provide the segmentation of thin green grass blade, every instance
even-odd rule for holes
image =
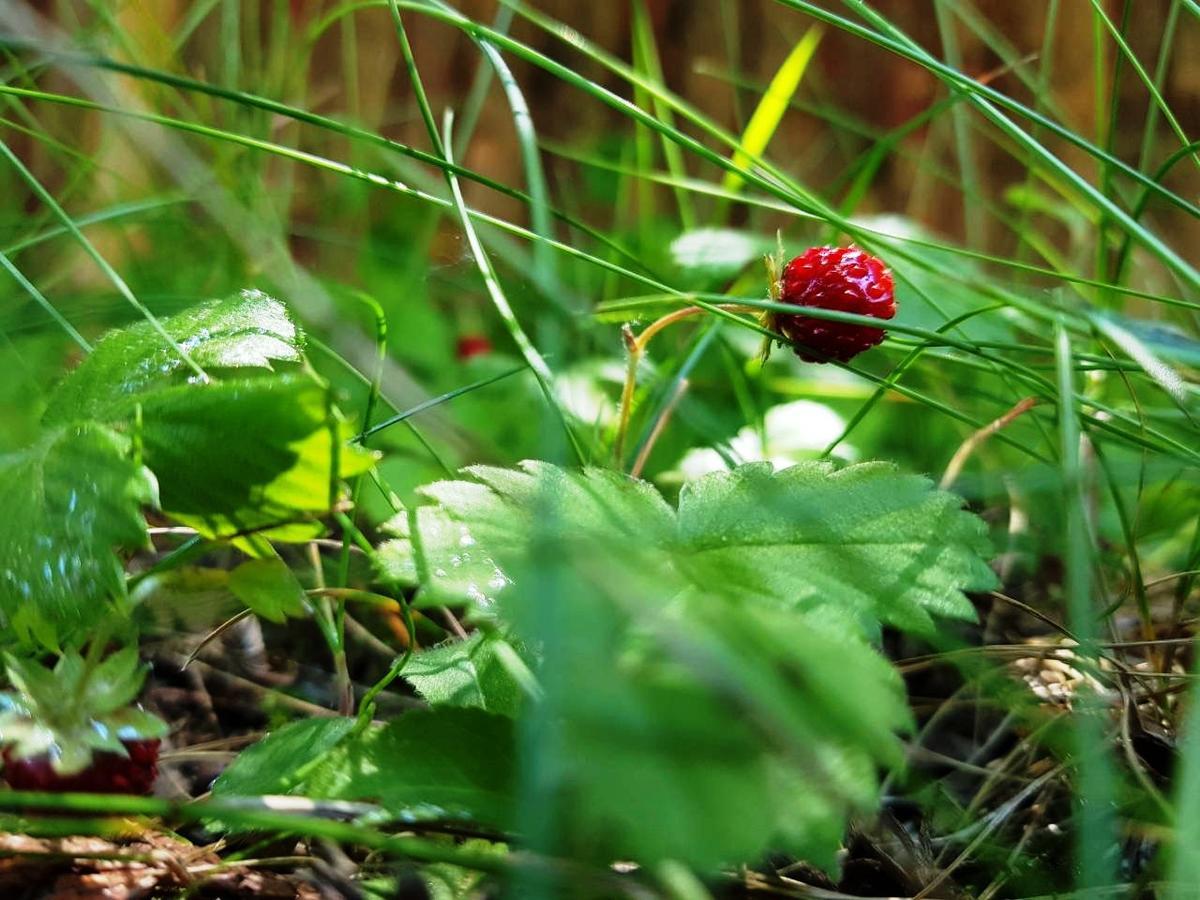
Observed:
[[[753,160],[763,155],[801,85],[806,71],[819,46],[824,29],[814,25],[808,29],[778,69],[750,119],[742,135],[739,149],[734,153],[733,164],[738,171],[726,172],[721,186],[730,193],[738,193],[745,182],[742,172],[752,165]]]
[[[396,0],[388,0],[404,62],[410,77],[410,81],[419,109],[433,148],[438,157],[446,158],[446,154],[441,142],[440,133],[419,72],[403,20],[400,7]]]
[[[1051,93],[1045,90],[1045,82],[1040,71],[1034,75],[1029,74],[1025,63],[1031,61],[1001,33],[979,9],[977,5],[969,0],[960,0],[950,6],[950,11],[974,33],[982,43],[1004,62],[1006,69],[1014,74],[1036,99],[1039,108],[1046,110],[1061,122],[1067,122],[1068,113]],[[1044,61],[1051,55],[1046,51],[1054,45],[1044,43],[1038,57]],[[1053,10],[1048,9],[1048,19],[1053,23]],[[1053,27],[1049,34],[1053,38]]]
[[[288,118],[402,155],[440,169],[451,168],[458,175],[525,204],[533,204],[528,194],[464,167],[451,164],[435,154],[417,149],[364,129],[256,94],[217,86],[174,73],[146,68],[103,57],[77,55],[38,48],[59,65],[98,68],[170,86],[181,91],[214,97]],[[613,250],[633,266],[643,267],[641,261],[627,249],[604,233],[551,207],[549,214],[570,227]],[[70,102],[74,99],[41,91],[0,84],[0,91],[10,95],[42,99],[60,98],[55,102]],[[84,108],[102,109],[119,114],[135,116],[135,112],[101,104],[89,105],[89,101],[76,101],[74,105]],[[27,42],[8,37],[0,37],[0,46],[18,47],[29,46]],[[389,0],[372,0],[367,6],[385,6]],[[166,124],[168,117],[146,119]],[[321,32],[313,30],[310,34],[310,42]],[[327,26],[335,23],[338,18],[329,18]]]
[[[0,153],[46,206],[54,213],[68,233],[77,241],[85,252],[113,284],[124,299],[140,313],[164,341],[199,378],[207,381],[207,375],[180,344],[168,334],[156,316],[137,298],[124,280],[96,249],[58,202],[16,155],[5,141],[0,140]]]
[[[475,75],[459,116],[459,125],[456,131],[456,145],[453,149],[455,158],[464,158],[488,96],[494,75],[494,70],[490,65],[480,64],[476,70]],[[501,6],[497,11],[491,27],[496,31],[508,34],[514,15],[511,9]]]
[[[1154,89],[1161,94],[1168,72],[1173,51],[1181,6],[1178,0],[1172,0],[1164,24],[1153,79]],[[1138,168],[1144,170],[1149,166],[1157,129],[1157,118],[1160,107],[1156,104],[1151,104],[1147,109],[1142,141],[1138,157]]]
[[[0,264],[18,283],[47,313],[85,353],[90,353],[92,349],[91,345],[36,287],[25,276],[15,265],[5,253],[0,252]]]
[[[1086,515],[1085,478],[1081,456],[1081,429],[1075,412],[1071,342],[1067,330],[1060,326],[1056,332],[1056,357],[1058,364],[1060,463],[1066,515],[1066,532],[1064,552],[1065,588],[1071,630],[1079,642],[1076,652],[1082,657],[1094,660],[1099,657],[1097,612],[1093,599],[1092,552]],[[1119,846],[1114,813],[1115,800],[1114,775],[1107,752],[1108,740],[1103,725],[1107,717],[1100,699],[1090,691],[1077,699],[1074,718],[1075,760],[1078,770],[1076,813],[1079,824],[1076,840],[1076,871],[1081,875],[1077,887],[1086,890],[1105,887],[1115,882],[1116,866],[1110,850]]]
[[[973,105],[1004,134],[1100,211],[1107,214],[1159,259],[1193,290],[1200,290],[1200,274],[1174,250],[1140,224],[1001,112],[1001,108],[1012,109],[1146,186],[1154,183],[1148,177],[1122,161],[1112,157],[1070,130],[987,86],[979,83],[938,60],[906,36],[860,0],[846,0],[857,12],[886,30],[888,34],[877,32],[829,12],[805,0],[776,0],[776,2],[800,11],[871,41],[925,67],[947,83],[964,91]],[[1155,184],[1153,191],[1193,215],[1200,215],[1200,208]]]
[[[479,239],[456,176],[447,171],[447,177],[458,216],[486,289],[504,324],[539,383],[547,402],[557,415],[579,463],[584,464],[586,457],[553,389],[553,374],[519,322],[505,294],[489,257]],[[444,149],[452,145],[452,117],[447,113],[444,137],[438,142]]]
[[[632,7],[632,25],[636,65],[644,69],[648,78],[665,84],[659,53],[644,0],[634,0]],[[660,134],[662,151],[668,171],[676,177],[686,177],[686,168],[680,147]],[[681,228],[686,231],[695,227],[697,219],[688,192],[676,188],[675,193]],[[674,126],[672,109],[655,96],[652,101],[655,114],[665,122]]]
[[[1151,97],[1154,106],[1161,114],[1184,148],[1189,147],[1192,143],[1158,87],[1158,79],[1151,78],[1121,33],[1104,10],[1099,0],[1090,0],[1096,15],[1111,36],[1124,58],[1142,81]],[[1193,152],[1191,155],[1195,164],[1200,168],[1200,157]]]
[[[969,126],[968,110],[956,102],[950,110],[956,153],[962,178],[963,214],[967,245],[974,247],[984,246],[984,222],[982,217],[983,209],[969,200],[970,196],[981,196],[979,173],[975,160],[975,152]],[[955,24],[950,15],[950,5],[948,0],[935,0],[934,10],[946,62],[958,69],[964,68]]]
[[[213,11],[221,0],[201,0],[192,4],[172,39],[174,51],[178,54],[191,38],[195,31]]]
[[[131,217],[172,206],[176,206],[189,202],[186,197],[166,195],[162,197],[117,204],[96,212],[74,218],[75,225],[82,229],[94,224],[98,224],[130,216]],[[66,227],[59,225],[18,240],[0,250],[3,254],[14,255],[24,250],[70,233]]]
[[[442,394],[396,414],[375,425],[365,429],[352,440],[357,443],[363,443],[372,436],[412,417],[463,395],[480,389],[528,370],[529,365],[522,365]]]

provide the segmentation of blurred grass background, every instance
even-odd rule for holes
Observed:
[[[519,355],[482,286],[438,170],[382,144],[378,136],[428,153],[431,148],[387,3],[63,0],[9,6],[0,23],[17,41],[5,48],[3,138],[150,310],[164,313],[250,285],[277,292],[297,307],[319,344],[313,358],[361,404],[376,366],[376,312],[387,318],[384,398],[398,410],[508,369]],[[608,88],[670,122],[680,116],[605,65],[607,52],[689,103],[701,145],[722,154],[718,131],[741,134],[768,85],[814,21],[769,0],[659,0],[598,4],[554,0],[535,7],[464,2],[460,11],[581,74],[584,90],[512,53],[506,58],[533,120],[551,207],[594,231],[550,226],[582,258],[481,225],[513,304],[594,438],[609,429],[623,349],[612,325],[596,325],[588,313],[598,302],[647,292],[645,285],[595,264],[599,259],[682,287],[763,296],[764,280],[753,265],[739,282],[699,277],[671,258],[671,241],[697,227],[734,225],[770,243],[778,229],[792,250],[838,236],[777,203],[732,203],[712,196],[723,173],[597,99]],[[1008,291],[1037,306],[1080,277],[1097,283],[1075,292],[1099,306],[1188,330],[1195,313],[1134,295],[1175,295],[1182,288],[1152,255],[1134,250],[1132,266],[1119,266],[1124,236],[1057,176],[972,112],[933,73],[855,35],[827,26],[770,142],[768,156],[798,184],[844,216],[881,216],[873,226],[928,242],[909,249],[926,257],[901,288],[902,321],[931,329]],[[1174,0],[1005,2],[875,3],[902,32],[964,74],[1047,114],[1074,135],[1151,174],[1167,159],[1162,185],[1178,199],[1197,196],[1200,168],[1171,155],[1176,136],[1097,11],[1104,11],[1186,133],[1200,131],[1200,29],[1191,6]],[[471,208],[546,235],[534,206],[477,181],[533,190],[509,98],[466,33],[430,15],[406,12],[417,67],[435,110],[455,109],[458,161],[478,177],[463,184]],[[688,447],[721,445],[781,398],[828,401],[843,417],[871,407],[869,381],[777,360],[758,377],[741,372],[755,336],[726,331],[693,359],[681,336],[662,340],[665,373],[697,382],[650,461],[650,474],[673,468]],[[17,267],[89,340],[138,315],[24,176],[5,167],[0,234]],[[390,479],[408,488],[475,459],[510,461],[540,451],[545,428],[529,379],[520,377],[421,416],[435,448],[396,428],[388,433]],[[956,422],[923,403],[915,412],[928,427],[896,433],[897,419],[867,415],[854,437],[868,455],[897,456],[921,471],[939,471],[971,428],[1005,412],[1023,394],[959,361],[917,366],[908,377],[965,414]],[[2,450],[22,445],[34,431],[40,394],[79,353],[27,290],[9,282],[0,312]],[[1129,206],[1137,189],[1081,148],[1035,125],[1029,130],[1062,164]],[[1143,221],[1186,258],[1200,245],[1200,221],[1186,208],[1151,197]],[[1013,360],[1050,372],[1050,333],[1040,333]],[[455,351],[459,338],[487,335],[497,352],[464,361]],[[61,102],[64,95],[159,119],[153,123]],[[973,337],[1012,341],[1009,326],[989,314]],[[327,118],[302,123],[270,106],[272,102]],[[84,56],[54,59],[21,44]],[[1029,431],[1051,448],[1045,425]],[[884,407],[914,400],[890,393]]]

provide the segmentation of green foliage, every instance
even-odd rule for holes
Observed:
[[[271,542],[317,537],[345,479],[368,467],[333,401],[361,409],[387,459],[341,524],[353,546],[314,545],[333,593],[308,608],[321,628],[268,629],[307,673],[306,640],[319,633],[335,655],[331,682],[384,668],[341,628],[341,605],[392,591],[425,648],[395,660],[388,700],[411,688],[432,708],[385,724],[338,717],[288,725],[245,752],[218,783],[218,794],[293,793],[381,802],[397,822],[454,814],[506,831],[493,842],[408,838],[356,823],[278,816],[278,831],[361,844],[380,897],[404,892],[414,867],[438,896],[535,895],[520,877],[561,873],[580,894],[624,857],[647,863],[622,879],[631,894],[701,897],[700,876],[785,849],[832,868],[848,818],[877,809],[879,769],[895,766],[909,721],[898,677],[872,643],[885,625],[942,648],[939,617],[981,652],[1009,629],[975,629],[963,591],[992,587],[981,523],[912,472],[941,472],[957,446],[971,451],[954,483],[1003,538],[1004,591],[1083,641],[1093,632],[1115,642],[1077,668],[1121,692],[1121,716],[1083,694],[1046,729],[1030,727],[1028,690],[991,652],[936,655],[932,663],[1018,730],[1018,753],[986,715],[923,717],[909,760],[918,781],[951,761],[921,755],[927,738],[965,763],[927,792],[909,793],[940,861],[874,893],[1023,896],[1164,888],[1185,897],[1200,879],[1200,705],[1183,697],[1174,646],[1193,612],[1200,546],[1196,525],[1197,306],[1195,159],[1181,111],[1196,1],[1132,4],[1020,4],[998,19],[981,3],[899,4],[781,0],[758,7],[727,0],[664,28],[648,2],[633,3],[632,35],[611,15],[552,20],[543,2],[503,3],[492,24],[440,3],[242,4],[210,1],[129,18],[42,4],[59,29],[95,54],[71,60],[77,81],[48,77],[41,39],[20,29],[1,40],[8,66],[4,249],[0,253],[0,455],[0,594],[5,636],[64,646],[133,608],[165,633],[203,635],[243,602],[273,622],[306,608],[299,584]],[[759,366],[753,313],[689,317],[660,335],[640,363],[628,455],[646,482],[595,469],[482,469],[418,492],[467,463],[563,458],[563,419],[594,464],[610,458],[624,325],[696,303],[738,305],[766,293],[760,258],[784,247],[854,242],[887,260],[901,306],[884,344],[844,366],[804,366],[786,352]],[[425,72],[432,106],[457,110],[453,139],[410,146],[387,112],[422,79],[423,47],[400,87],[363,82],[362,31],[388,21],[387,7],[437,41],[462,32],[484,51],[472,84]],[[769,412],[821,403],[847,424],[836,440],[793,418],[807,455],[892,460],[838,471],[817,463],[777,472],[739,462],[781,460]],[[59,673],[77,683],[84,663],[68,653],[59,672],[17,661],[6,713],[56,705]],[[84,88],[113,72],[145,102],[136,115],[154,141],[129,140],[128,117],[97,109]],[[1140,769],[1146,727],[1165,725],[1183,760],[1169,786]],[[284,305],[254,291],[168,314],[198,296],[222,296],[251,279],[303,297],[314,356]],[[201,535],[163,534],[150,553],[141,508],[159,498],[162,516]],[[118,660],[90,671],[103,698],[137,689]],[[526,183],[499,184],[472,167],[519,152]],[[495,126],[488,65],[500,76],[520,147]],[[679,464],[696,447],[734,469],[670,491],[697,470]],[[149,34],[162,70],[104,58],[105,48],[144,48]],[[1064,82],[1060,55],[1083,35],[1089,63]],[[496,350],[463,362],[454,345],[463,336],[487,336]],[[481,632],[448,643],[441,605]],[[493,384],[519,350],[539,371]],[[372,553],[373,525],[398,506],[410,504]],[[166,315],[92,340],[131,315]],[[28,716],[10,734],[44,741]],[[1051,837],[1035,811],[1063,811]],[[1088,741],[1051,740],[1086,722]],[[985,429],[1028,397],[1037,405]],[[117,183],[123,202],[92,209]],[[881,102],[862,103],[865,72]]]
[[[49,423],[92,417],[135,434],[143,447],[146,463],[158,478],[163,511],[211,536],[241,535],[275,526],[294,526],[288,536],[312,536],[313,527],[294,527],[330,507],[336,479],[359,473],[373,462],[373,456],[346,444],[351,431],[331,410],[327,389],[310,375],[298,372],[266,378],[280,362],[298,370],[304,339],[282,304],[259,291],[244,291],[223,300],[211,301],[161,321],[163,327],[213,379],[203,383],[147,322],[108,335],[54,393],[45,417]]]
[[[313,763],[331,751],[353,731],[356,721],[348,717],[304,719],[292,722],[276,730],[238,755],[236,761],[224,770],[213,786],[214,796],[251,796],[259,794],[289,794],[302,792],[305,775]]]
[[[306,719],[277,730],[239,756],[214,784],[215,796],[256,795],[266,793],[301,793],[314,798],[376,802],[394,818],[407,821],[465,819],[502,827],[510,821],[515,779],[515,739],[512,720],[476,709],[446,708],[408,713],[384,725],[356,728],[356,719]]]
[[[869,627],[876,622],[931,635],[934,627],[932,615],[973,620],[974,610],[961,591],[992,588],[997,580],[985,562],[991,552],[983,522],[962,510],[958,496],[933,490],[927,478],[902,473],[888,463],[860,464],[836,471],[831,464],[812,461],[772,473],[769,464],[755,465],[709,476],[688,486],[680,495],[676,546],[684,576],[694,585],[726,585],[743,598],[800,610],[819,609],[856,614]]]
[[[837,471],[830,463],[811,461],[774,473],[768,464],[747,465],[727,473],[714,473],[683,488],[676,513],[650,485],[596,468],[575,474],[541,463],[525,463],[523,470],[468,469],[474,481],[439,482],[423,490],[442,513],[417,517],[423,560],[416,566],[436,575],[458,568],[447,535],[479,543],[474,556],[502,558],[527,552],[541,525],[544,504],[552,495],[562,516],[560,539],[614,554],[625,568],[652,572],[667,597],[684,590],[718,594],[733,602],[857,618],[871,632],[881,623],[924,633],[933,631],[932,615],[969,619],[975,615],[962,590],[990,588],[996,580],[984,561],[990,549],[982,522],[962,510],[959,497],[930,489],[928,479],[902,474],[886,463],[861,464]],[[459,602],[479,600],[470,583],[458,596]]]
[[[502,647],[516,653],[500,635],[477,632],[466,639],[438,646],[414,655],[403,670],[403,676],[427,702],[434,706],[475,707],[501,715],[516,716],[521,704],[521,693],[518,681],[504,662]]]
[[[78,653],[67,651],[51,670],[36,661],[5,655],[4,666],[15,693],[0,695],[0,744],[20,759],[49,753],[54,770],[61,774],[72,774],[87,767],[95,750],[127,755],[122,741],[164,737],[168,731],[165,721],[131,704],[140,690],[146,675],[135,646],[130,646],[91,666]]]
[[[395,536],[380,545],[378,555],[381,577],[398,585],[421,588],[415,602],[421,607],[460,603],[464,600],[483,607],[490,605],[496,593],[506,587],[507,578],[484,548],[480,548],[467,525],[453,519],[440,507],[420,506],[413,510],[422,547],[420,554],[414,553],[408,512],[401,513],[388,522],[384,531]]]
[[[338,480],[361,472],[374,461],[372,455],[348,446],[349,428],[332,417],[326,388],[306,376],[285,376],[268,379],[243,379],[167,388],[141,398],[141,432],[146,462],[158,477],[163,510],[211,536],[228,536],[305,522],[331,507]],[[312,536],[312,526],[298,533]]]
[[[110,333],[56,390],[45,415],[48,424],[88,419],[108,420],[128,416],[133,404],[140,396],[195,380],[194,372],[147,321]],[[225,299],[205,302],[177,315],[161,320],[162,328],[190,355],[193,361],[212,376],[226,370],[247,369],[271,370],[276,363],[300,363],[304,339],[282,303],[258,291],[246,290]]]
[[[593,858],[681,859],[706,869],[780,847],[832,867],[847,816],[874,805],[876,767],[900,760],[895,733],[910,723],[897,676],[864,639],[883,622],[930,634],[934,615],[972,617],[962,589],[991,585],[982,523],[961,510],[960,501],[884,464],[859,465],[840,471],[816,462],[774,473],[768,465],[746,466],[687,485],[673,510],[650,485],[607,470],[567,471],[545,463],[526,463],[519,471],[480,467],[467,470],[471,480],[435,483],[421,492],[437,505],[415,510],[416,534],[398,538],[419,573],[447,573],[465,544],[483,559],[495,559],[511,582],[496,594],[497,612],[529,646],[540,648],[539,678],[545,697],[522,717],[530,736],[522,765],[536,775],[537,792],[522,797],[523,828],[542,849]],[[468,584],[457,601],[488,604]],[[452,582],[442,577],[440,598]]]
[[[376,801],[393,816],[404,821],[461,819],[503,827],[510,822],[516,776],[514,727],[511,719],[475,709],[449,708],[407,713],[381,726],[369,728],[340,743],[308,773],[305,790],[308,795],[328,799]]]
[[[147,471],[130,459],[129,440],[94,422],[54,428],[28,449],[0,458],[0,507],[6,511],[0,522],[0,605],[9,626],[28,637],[31,630],[44,640],[53,641],[52,621],[79,628],[97,620],[104,607],[98,601],[124,593],[124,576],[113,548],[132,550],[144,546],[148,540],[140,506],[155,502],[155,483]]]
[[[335,504],[341,479],[363,472],[375,457],[348,444],[351,429],[333,409],[328,389],[310,373],[300,372],[302,337],[283,305],[258,291],[244,291],[225,300],[209,302],[162,321],[162,327],[211,377],[202,381],[147,321],[108,335],[50,397],[44,436],[29,449],[0,458],[0,499],[14,511],[0,526],[0,607],[17,633],[53,645],[66,627],[77,628],[95,619],[106,608],[96,601],[125,594],[124,576],[113,549],[134,549],[147,544],[141,506],[151,504],[210,537],[239,538],[243,550],[269,557],[272,550],[254,533],[268,530],[275,539],[307,539],[322,530],[317,518]],[[295,594],[288,598],[242,576],[236,583],[268,619],[301,610]],[[292,374],[273,375],[275,364],[291,364]]]
[[[250,560],[240,565],[229,574],[228,589],[233,594],[258,616],[274,622],[284,622],[288,616],[300,616],[305,612],[307,605],[305,594],[294,573],[283,560],[276,558]]]

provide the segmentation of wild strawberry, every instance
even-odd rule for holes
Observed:
[[[55,771],[51,755],[47,753],[24,759],[15,758],[11,746],[3,749],[4,779],[14,790],[66,792],[149,794],[153,788],[157,775],[157,764],[160,740],[155,739],[121,741],[126,755],[105,751],[95,751],[88,767],[74,774],[66,775]]]
[[[52,671],[36,662],[5,656],[5,667],[15,692],[0,695],[0,749],[4,778],[13,789],[145,794],[151,792],[156,777],[159,745],[168,728],[161,719],[132,704],[146,676],[135,648],[127,648],[90,667],[77,652],[64,653]]]
[[[490,353],[493,348],[491,342],[486,336],[478,334],[467,334],[459,338],[456,343],[456,356],[459,361],[466,361],[474,357]]]
[[[781,301],[785,303],[870,316],[886,320],[894,317],[896,310],[893,280],[890,272],[882,261],[856,248],[814,247],[792,260],[783,271],[779,287]],[[859,353],[880,343],[886,334],[883,329],[816,318],[799,314],[776,313],[772,318],[773,325],[794,343],[797,355],[806,362],[847,361]]]

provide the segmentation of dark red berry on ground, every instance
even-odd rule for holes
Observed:
[[[15,759],[11,746],[3,750],[3,778],[15,790],[58,792],[115,793],[145,795],[152,791],[157,774],[157,764],[160,742],[156,739],[122,741],[129,757],[106,751],[95,751],[90,766],[82,771],[68,775],[56,774],[48,756],[43,754],[25,759]]]
[[[785,303],[870,316],[885,320],[892,319],[896,311],[893,280],[890,272],[881,260],[856,248],[813,247],[787,264],[781,278],[781,300]],[[809,362],[846,361],[881,342],[885,335],[884,329],[783,313],[775,317],[774,322],[779,331],[795,343],[795,351],[802,360]]]
[[[464,335],[457,340],[456,347],[456,356],[461,361],[466,361],[474,357],[489,354],[493,348],[489,339],[482,335]]]

